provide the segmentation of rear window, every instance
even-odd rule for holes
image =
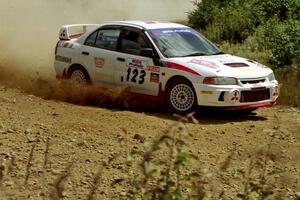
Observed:
[[[85,44],[85,45],[103,49],[112,50],[116,50],[117,46],[118,39],[120,34],[120,29],[118,28],[108,28],[101,30],[101,29],[93,33],[86,39]]]
[[[99,30],[96,41],[95,47],[100,48],[111,50],[116,50],[118,40],[120,33],[120,29],[107,29],[103,30]]]
[[[95,46],[96,36],[97,38],[98,31],[97,31],[93,33],[87,38],[87,39],[85,43],[85,45],[90,46]]]

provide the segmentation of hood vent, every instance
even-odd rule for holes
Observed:
[[[236,68],[239,67],[247,67],[250,66],[244,63],[225,63],[224,65]]]

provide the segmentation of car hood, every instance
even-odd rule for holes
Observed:
[[[256,62],[243,58],[227,54],[221,54],[223,55],[199,56],[190,57],[174,58],[170,58],[166,61],[181,65],[186,67],[198,73],[202,76],[208,77],[211,76],[218,76],[233,77],[241,79],[255,78],[266,77],[273,71],[269,68]]]

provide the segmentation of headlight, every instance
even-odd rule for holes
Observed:
[[[274,73],[272,73],[267,76],[269,80],[270,81],[271,81],[275,80],[275,76]]]
[[[203,83],[206,84],[224,85],[237,85],[238,83],[238,82],[236,78],[226,77],[206,77],[205,79],[204,77]]]

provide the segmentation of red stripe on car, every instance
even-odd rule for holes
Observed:
[[[256,108],[260,107],[271,106],[277,103],[275,102],[268,102],[264,103],[260,103],[247,105],[237,106],[223,107],[227,110],[240,110],[252,108]]]
[[[201,76],[199,73],[189,68],[179,64],[171,62],[166,62],[167,67],[174,69],[180,70],[185,72],[190,73],[192,74]]]

